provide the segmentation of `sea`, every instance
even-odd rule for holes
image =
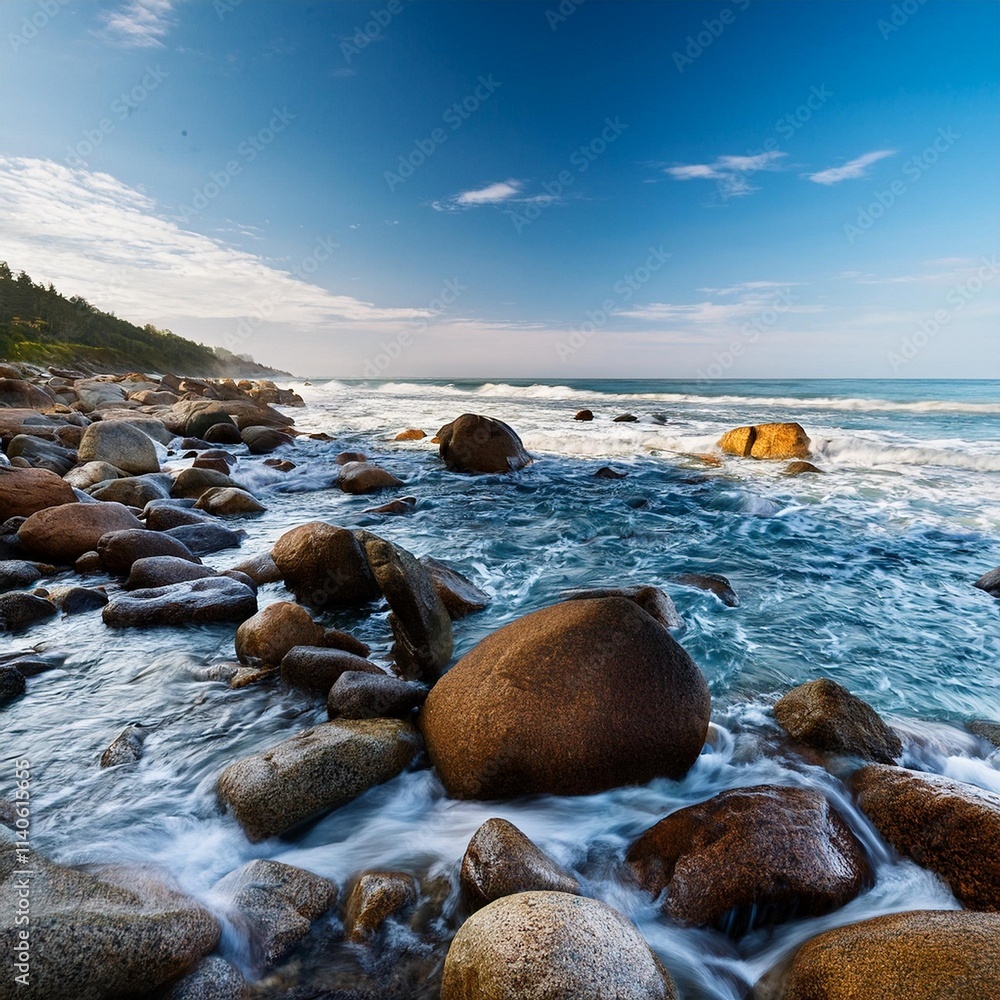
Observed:
[[[112,631],[95,614],[52,620],[13,640],[12,648],[47,652],[62,666],[29,681],[29,693],[0,714],[6,751],[32,760],[32,841],[35,849],[65,863],[132,862],[157,865],[226,919],[210,889],[214,881],[253,857],[275,858],[344,882],[367,867],[411,872],[425,883],[456,885],[458,865],[470,837],[488,817],[506,817],[579,877],[587,894],[606,900],[634,920],[689,999],[733,1000],[802,942],[826,929],[885,913],[959,906],[943,881],[892,852],[853,804],[839,775],[788,749],[772,714],[774,700],[804,681],[828,676],[870,703],[902,734],[905,764],[1000,792],[1000,752],[963,728],[970,719],[1000,720],[1000,603],[972,583],[1000,563],[1000,382],[995,381],[333,380],[291,382],[307,406],[288,409],[299,430],[332,440],[300,438],[286,454],[297,466],[285,474],[244,455],[235,475],[269,507],[261,517],[242,520],[243,546],[204,559],[221,570],[268,548],[285,530],[311,519],[370,529],[413,551],[451,563],[492,596],[490,607],[455,624],[456,657],[501,626],[579,589],[652,583],[669,593],[685,623],[674,635],[703,670],[713,697],[711,737],[687,777],[580,797],[537,796],[508,802],[453,802],[430,769],[414,769],[328,815],[299,836],[252,845],[216,804],[213,785],[224,765],[326,719],[323,705],[305,694],[264,685],[231,691],[225,683],[198,679],[207,666],[234,658],[231,625]],[[835,802],[870,854],[878,878],[872,889],[833,915],[795,920],[732,940],[717,932],[674,927],[619,871],[627,844],[665,815],[731,788],[761,783],[823,789]],[[518,432],[535,462],[510,475],[465,476],[446,471],[431,440],[438,428],[466,411],[501,418]],[[806,429],[818,475],[787,476],[784,463],[720,456],[715,443],[727,428],[774,421],[797,421]],[[398,494],[417,497],[414,513],[394,517],[366,512],[384,500],[346,495],[336,488],[336,453],[361,450],[406,482]],[[392,644],[385,614],[342,609],[324,614],[323,622],[359,635],[383,658]],[[131,721],[149,733],[140,763],[104,771],[97,765],[102,749]],[[684,573],[723,574],[740,599],[737,607],[675,580]],[[250,959],[240,930],[227,923],[223,951],[244,968]],[[261,605],[288,597],[279,583],[260,588]],[[412,427],[426,431],[424,440],[395,442],[396,434]],[[13,763],[0,779],[0,797],[9,797]],[[625,474],[617,480],[594,476],[604,466]],[[402,950],[424,947],[400,930]],[[162,450],[167,468],[188,463]],[[594,420],[573,420],[586,407]]]

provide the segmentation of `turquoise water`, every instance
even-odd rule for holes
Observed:
[[[0,715],[5,745],[32,758],[37,775],[33,833],[37,848],[67,862],[126,860],[156,861],[211,906],[210,883],[252,856],[275,857],[340,880],[367,866],[452,878],[472,832],[489,816],[506,816],[580,876],[589,891],[633,917],[691,998],[734,998],[788,948],[826,927],[900,909],[957,906],[948,889],[928,873],[892,857],[831,774],[780,749],[770,705],[791,686],[819,676],[832,677],[875,705],[904,734],[905,762],[1000,790],[997,756],[960,728],[964,719],[1000,717],[1000,603],[971,585],[1000,562],[1000,382],[842,382],[838,381],[485,383],[471,381],[317,382],[300,388],[309,406],[292,412],[300,429],[333,434],[334,443],[302,440],[294,447],[295,470],[283,475],[244,455],[236,474],[268,504],[268,513],[240,524],[249,533],[242,549],[205,560],[222,569],[268,547],[287,528],[316,518],[377,531],[417,553],[448,560],[494,596],[488,610],[455,624],[457,655],[503,624],[555,601],[568,589],[648,582],[665,588],[686,622],[677,637],[706,673],[713,696],[714,738],[686,779],[576,799],[545,797],[504,804],[451,802],[430,770],[414,770],[327,817],[298,839],[252,846],[214,804],[213,783],[224,765],[325,718],[324,707],[300,693],[265,687],[236,691],[194,678],[199,667],[233,656],[231,626],[111,632],[93,615],[53,621],[16,640],[18,649],[36,645],[65,658],[61,668],[30,681],[29,694]],[[737,946],[715,934],[673,928],[615,874],[628,841],[671,810],[733,787],[764,782],[822,787],[835,799],[871,853],[880,879],[873,890],[837,914],[749,936]],[[464,477],[445,472],[430,441],[395,443],[390,438],[410,426],[429,432],[469,410],[502,418],[518,430],[537,462],[511,476]],[[769,420],[798,420],[810,435],[821,476],[784,477],[781,464],[729,458],[716,468],[688,455],[711,451],[723,430]],[[347,496],[334,488],[336,451],[362,448],[402,479],[419,502],[414,514],[393,519],[363,513],[373,498]],[[139,766],[108,772],[97,769],[99,754],[126,722],[138,720],[152,729]],[[383,611],[365,618],[348,609],[327,615],[325,623],[349,629],[386,654],[391,640]],[[676,573],[723,573],[741,598],[738,608],[672,581]],[[593,477],[604,464],[629,474],[618,481]],[[279,584],[261,590],[261,604],[288,596]],[[596,412],[593,424],[571,419],[584,406]],[[242,943],[230,934],[226,951],[239,961]],[[634,424],[612,423],[624,411],[641,418]]]

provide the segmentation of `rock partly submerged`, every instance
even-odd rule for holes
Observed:
[[[745,426],[726,432],[718,442],[718,446],[726,453],[738,456],[759,459],[807,459],[810,453],[810,440],[804,429],[798,423],[789,422]]]
[[[242,622],[256,613],[257,605],[256,594],[247,586],[229,577],[219,576],[176,583],[154,588],[135,590],[115,596],[102,611],[105,625],[118,628],[129,627],[181,626],[215,622]]]
[[[477,473],[505,473],[522,469],[532,461],[517,433],[507,424],[500,420],[480,415],[466,413],[442,427],[437,433],[440,456],[450,471]]]

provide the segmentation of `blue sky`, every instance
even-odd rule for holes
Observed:
[[[153,323],[306,375],[542,377],[1000,377],[998,225],[1000,6],[991,0],[602,2],[426,2],[422,0],[310,3],[258,0],[6,0],[1,4],[0,259],[134,321]]]

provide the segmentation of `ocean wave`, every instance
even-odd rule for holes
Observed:
[[[812,441],[812,450],[815,457],[840,465],[869,468],[899,465],[904,466],[928,466],[956,468],[979,472],[1000,472],[1000,455],[970,452],[966,442],[955,442],[953,447],[915,446],[899,446],[853,437]]]

